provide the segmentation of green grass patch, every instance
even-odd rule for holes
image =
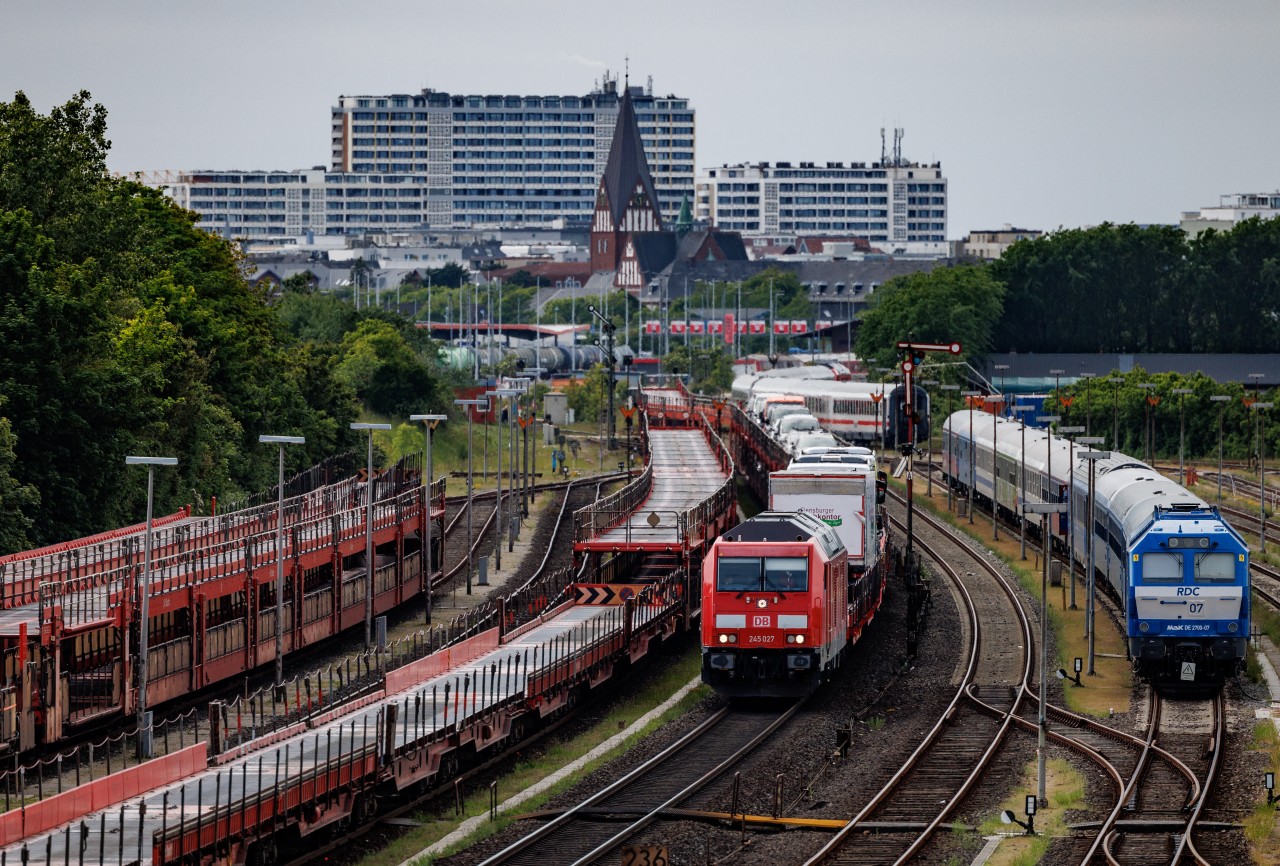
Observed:
[[[1280,615],[1267,603],[1262,601],[1255,596],[1251,608],[1253,621],[1258,630],[1270,637],[1275,642],[1280,644]]]
[[[1268,855],[1280,845],[1276,832],[1277,804],[1268,804],[1264,793],[1259,788],[1259,795],[1252,811],[1243,821],[1245,834],[1255,851],[1255,862],[1271,862],[1256,857],[1265,851]],[[1271,719],[1264,719],[1254,723],[1252,749],[1265,753],[1267,769],[1280,771],[1280,735]]]
[[[617,701],[598,724],[569,740],[553,739],[530,747],[538,753],[518,762],[512,772],[497,781],[500,801],[527,788],[584,755],[622,730],[630,730],[629,736],[606,755],[594,760],[572,776],[522,804],[521,811],[533,811],[541,807],[585,776],[616,756],[637,740],[692,709],[711,693],[704,685],[696,688],[662,716],[645,726],[632,728],[635,720],[660,704],[698,674],[701,664],[700,647],[692,646],[666,664],[666,668],[646,682],[643,688]],[[467,818],[488,813],[488,790],[467,791],[461,815],[457,815],[451,806],[439,812],[421,812],[414,817],[424,825],[414,828],[379,851],[369,853],[359,862],[359,866],[396,866],[451,833]],[[512,816],[500,814],[495,821],[486,822],[471,836],[440,855],[447,856],[494,835],[512,823]]]
[[[1046,793],[1049,805],[1039,809],[1034,822],[1036,836],[1013,835],[1003,841],[989,861],[989,866],[1033,866],[1041,861],[1054,839],[1067,833],[1066,812],[1082,803],[1084,798],[1084,780],[1065,759],[1052,759],[1046,765]],[[1000,812],[1007,809],[1021,820],[1025,820],[1024,811],[1025,796],[1036,792],[1037,782],[1037,765],[1033,759],[1024,770],[1021,788],[1011,793],[998,809],[979,826],[978,833],[982,836],[1016,834],[1021,830],[1017,825],[1005,825],[1000,818]]]

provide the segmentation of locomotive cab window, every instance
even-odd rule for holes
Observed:
[[[808,576],[807,559],[803,557],[769,557],[764,560],[765,572],[764,589],[783,592],[804,592],[808,590]]]
[[[755,591],[760,589],[762,561],[757,557],[722,557],[717,560],[716,575],[716,591],[727,592]]]
[[[1236,557],[1233,553],[1222,552],[1194,554],[1194,578],[1197,583],[1231,583],[1235,578]]]
[[[1183,580],[1183,555],[1178,553],[1150,552],[1142,554],[1142,583],[1147,584],[1180,584]]]

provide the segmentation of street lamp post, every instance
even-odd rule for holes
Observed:
[[[432,590],[431,583],[433,571],[432,538],[433,529],[431,515],[431,486],[434,481],[432,443],[434,429],[448,417],[442,414],[412,414],[408,417],[412,421],[420,421],[424,423],[424,483],[423,487],[424,505],[423,511],[424,537],[421,555],[422,587],[425,598],[425,612],[424,623],[429,625],[431,620],[432,606]]]
[[[961,391],[962,396],[966,398],[969,411],[969,447],[968,460],[970,467],[967,501],[968,522],[973,525],[973,492],[976,482],[976,438],[973,413],[975,399],[983,397],[981,392],[973,390]]]
[[[1234,399],[1229,395],[1210,395],[1209,400],[1220,404],[1219,419],[1219,439],[1217,485],[1217,500],[1221,504],[1222,498],[1223,454],[1224,426],[1226,405]]]
[[[1088,462],[1089,468],[1086,511],[1087,515],[1086,537],[1087,541],[1086,560],[1086,592],[1087,596],[1086,619],[1086,635],[1088,639],[1088,675],[1095,675],[1094,659],[1095,574],[1093,531],[1095,519],[1094,486],[1096,460],[1110,458],[1110,451],[1083,450],[1079,456]],[[1086,437],[1078,439],[1079,444],[1091,446],[1103,444],[1103,437]]]
[[[541,418],[536,402],[531,393],[531,409],[533,421],[531,422],[534,430],[531,452],[531,473],[529,485],[529,499],[531,503],[536,502],[537,468],[537,455]],[[525,370],[534,376],[535,385],[545,369],[536,367]]]
[[[1040,624],[1040,651],[1038,733],[1037,761],[1038,765],[1038,794],[1041,804],[1046,804],[1046,723],[1048,651],[1047,642],[1047,595],[1049,570],[1048,543],[1048,527],[1050,514],[1062,513],[1065,509],[1065,504],[1053,502],[1037,503],[1024,503],[1022,508],[1024,516],[1035,513],[1042,514],[1042,535],[1046,541],[1046,553],[1042,567],[1042,584]]]
[[[1114,391],[1113,416],[1113,427],[1112,448],[1119,448],[1118,423],[1118,404],[1120,387],[1126,380],[1122,377],[1111,376],[1106,379],[1115,386]]]
[[[952,506],[952,456],[951,435],[948,434],[944,442],[945,454],[945,463],[948,481],[946,485],[947,489],[947,508],[950,513]],[[947,416],[949,421],[953,414],[953,402],[955,393],[960,389],[960,385],[946,384],[941,386],[948,394],[948,411]]]
[[[1185,442],[1185,418],[1184,405],[1185,395],[1194,393],[1194,390],[1189,388],[1176,388],[1171,391],[1172,394],[1179,396],[1180,429],[1179,452],[1179,483],[1185,486],[1185,472],[1184,468]]]
[[[1000,387],[999,392],[1002,397],[1004,396],[1005,388],[1005,376],[1010,367],[1008,364],[997,364],[993,365],[994,371],[998,374],[1000,381]],[[1001,406],[1001,414],[1004,414],[1003,403]]]
[[[927,495],[931,500],[932,496],[932,444],[933,432],[930,424],[930,434],[926,443],[927,449],[927,472],[928,476],[927,489]],[[924,380],[920,384],[926,388],[935,387],[940,383],[936,380]],[[930,411],[932,408],[932,401],[930,396]]]
[[[1085,380],[1085,402],[1086,416],[1085,431],[1086,435],[1090,435],[1091,419],[1091,400],[1092,380],[1096,378],[1096,374],[1091,372],[1082,372],[1079,377]]]
[[[888,400],[889,394],[883,386],[881,392],[881,399],[877,404],[877,419],[880,423],[881,455],[882,459],[886,448],[886,438],[888,422]],[[891,372],[892,368],[882,367],[874,368],[881,374],[882,386],[887,374]],[[883,411],[883,417],[880,416]]]
[[[1051,503],[1059,503],[1052,476],[1053,430],[1052,425],[1061,421],[1061,415],[1051,415],[1037,416],[1038,421],[1046,425],[1046,484],[1048,497],[1043,501]],[[1042,538],[1044,549],[1044,557],[1046,562],[1051,558],[1052,548],[1050,535],[1046,534]]]
[[[992,434],[992,455],[993,459],[992,474],[992,523],[993,541],[998,541],[998,510],[999,506],[998,491],[999,476],[998,471],[998,435],[999,409],[1003,401],[1003,395],[989,395],[985,399],[987,403],[994,403],[998,412],[992,414],[993,429]]]
[[[1021,512],[1021,507],[1026,501],[1026,424],[1025,413],[1034,410],[1034,406],[1027,404],[1018,404],[1013,407],[1013,411],[1019,416],[1021,441],[1020,450],[1020,473],[1019,488],[1020,492],[1018,509],[1020,534],[1020,555],[1022,560],[1026,560],[1026,518]]]
[[[1145,445],[1144,450],[1144,458],[1149,464],[1154,462],[1153,444],[1152,396],[1150,392],[1158,386],[1155,382],[1138,383],[1139,388],[1143,389],[1146,393],[1144,397],[1144,409],[1145,413],[1144,428]]]
[[[495,493],[496,501],[495,510],[496,543],[494,548],[495,558],[495,569],[501,571],[501,557],[503,526],[503,517],[502,502],[503,496],[501,466],[502,460],[502,431],[503,427],[501,415],[502,400],[506,395],[506,388],[486,392],[486,398],[497,398],[499,415],[497,427],[498,440],[496,449],[497,459]],[[485,585],[487,581],[487,575],[483,575],[481,585]],[[487,452],[487,432],[488,428],[486,423],[486,454]],[[487,484],[487,466],[485,479]]]
[[[514,428],[513,423],[515,408],[515,402],[513,398],[521,393],[520,389],[504,388],[496,392],[500,400],[505,399],[507,403],[507,421],[509,466],[507,492],[508,501],[507,524],[510,521],[514,499],[514,475],[515,471],[514,442]],[[510,539],[510,531],[503,519],[503,512],[501,508],[502,494],[502,475],[501,470],[502,452],[501,431],[502,425],[500,417],[499,426],[497,481],[497,492],[499,507],[497,521],[497,542],[495,546],[496,568],[501,569],[502,536],[505,531]]]
[[[372,620],[376,564],[374,558],[373,535],[374,512],[373,461],[373,434],[375,430],[389,431],[392,425],[385,423],[355,422],[350,424],[350,430],[367,431],[366,522],[366,589],[365,612],[365,631],[364,646],[366,650],[372,648]]]
[[[144,560],[139,585],[136,589],[139,612],[139,634],[137,674],[138,682],[137,711],[136,721],[138,734],[137,746],[139,758],[151,757],[150,722],[146,697],[148,678],[150,570],[151,566],[154,489],[154,470],[156,466],[176,466],[179,459],[172,457],[126,456],[125,465],[146,465],[148,470],[146,522],[144,541]]]
[[[467,569],[466,591],[468,595],[472,595],[473,558],[472,554],[473,540],[473,500],[474,488],[473,465],[473,411],[480,406],[488,406],[488,399],[458,399],[453,402],[463,408],[467,415],[468,423],[467,529],[467,549],[466,553]]]
[[[612,322],[593,305],[587,308],[601,323],[605,338],[603,346],[605,350],[607,365],[608,419],[606,428],[609,450],[616,449],[616,425],[614,407],[614,366],[615,362],[614,347],[614,334],[616,329]]]
[[[1265,428],[1262,415],[1264,411],[1274,407],[1272,402],[1255,402],[1251,408],[1257,413],[1259,438],[1260,503],[1260,551],[1265,554],[1266,548],[1266,505],[1265,468]]]
[[[1060,393],[1060,378],[1066,371],[1062,369],[1051,369],[1048,374],[1053,376],[1055,380],[1054,395],[1054,400],[1057,405],[1055,409],[1065,408]]]
[[[278,482],[276,542],[277,558],[276,585],[276,614],[275,635],[276,651],[274,684],[278,699],[283,698],[283,617],[284,515],[283,505],[284,499],[284,458],[285,446],[291,444],[305,444],[305,438],[301,436],[285,436],[259,435],[259,443],[278,444]]]
[[[1083,426],[1063,426],[1058,429],[1058,433],[1067,437],[1069,444],[1069,452],[1068,503],[1067,537],[1068,559],[1068,570],[1070,577],[1070,609],[1077,609],[1075,594],[1076,588],[1074,569],[1074,502],[1075,498],[1074,483],[1074,475],[1075,457],[1074,452],[1075,436],[1086,431]]]

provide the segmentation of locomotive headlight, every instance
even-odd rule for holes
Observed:
[[[1140,622],[1138,628],[1140,632],[1145,633],[1149,631],[1149,624],[1146,622]]]
[[[719,641],[723,644],[728,643],[729,639],[729,634],[722,633],[719,637]]]
[[[729,637],[729,642],[732,643],[736,643],[738,639],[737,635],[735,634],[730,634]]]
[[[1239,628],[1239,624],[1237,622],[1233,621],[1228,624],[1227,628],[1229,632],[1233,633],[1237,632]]]
[[[800,634],[796,636],[796,643],[801,644],[805,644],[805,635]]]
[[[796,643],[796,635],[788,634],[786,638],[787,643]]]

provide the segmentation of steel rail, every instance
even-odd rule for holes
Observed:
[[[586,866],[598,860],[622,843],[628,838],[644,829],[660,818],[665,811],[693,795],[739,763],[766,741],[781,727],[794,716],[805,701],[801,700],[795,702],[789,709],[734,753],[680,791],[670,796],[662,803],[652,808],[644,815],[632,821],[624,828],[586,854],[574,861],[570,866]]]
[[[528,849],[571,824],[598,803],[621,792],[702,741],[733,715],[733,709],[723,707],[681,738],[631,771],[483,861],[479,866],[497,866],[510,861]],[[803,702],[797,701],[745,745],[735,750],[729,758],[718,763],[712,771],[704,774],[698,781],[699,788],[738,762],[793,716]],[[660,811],[668,806],[667,802],[659,809],[650,811],[641,820],[650,823],[657,818]],[[691,793],[687,786],[675,799],[686,797]],[[611,840],[610,847],[617,843]]]
[[[855,816],[805,862],[807,866],[817,866],[836,854],[860,825],[895,792],[924,756],[931,750],[950,723],[973,682],[977,672],[982,641],[981,623],[972,597],[957,573],[933,547],[917,539],[916,544],[948,574],[962,597],[967,611],[972,638],[967,666],[960,684],[947,707],[919,745],[890,779]],[[1019,691],[996,734],[956,793],[947,799],[946,803],[896,862],[905,863],[913,857],[971,788],[985,769],[1013,725],[1023,694]],[[961,544],[963,548],[995,578],[1012,604],[1022,629],[1024,653],[1022,679],[1023,686],[1030,676],[1032,655],[1029,650],[1032,644],[1029,620],[1011,588],[995,570]],[[951,532],[926,516],[925,520],[953,538]],[[903,525],[896,517],[893,522]]]
[[[1201,794],[1196,799],[1192,810],[1171,861],[1176,866],[1185,851],[1191,854],[1198,866],[1210,866],[1209,861],[1201,855],[1195,847],[1192,835],[1202,815],[1221,768],[1221,757],[1225,747],[1226,727],[1226,701],[1224,696],[1220,693],[1214,696],[1214,731],[1212,739],[1212,754]]]

